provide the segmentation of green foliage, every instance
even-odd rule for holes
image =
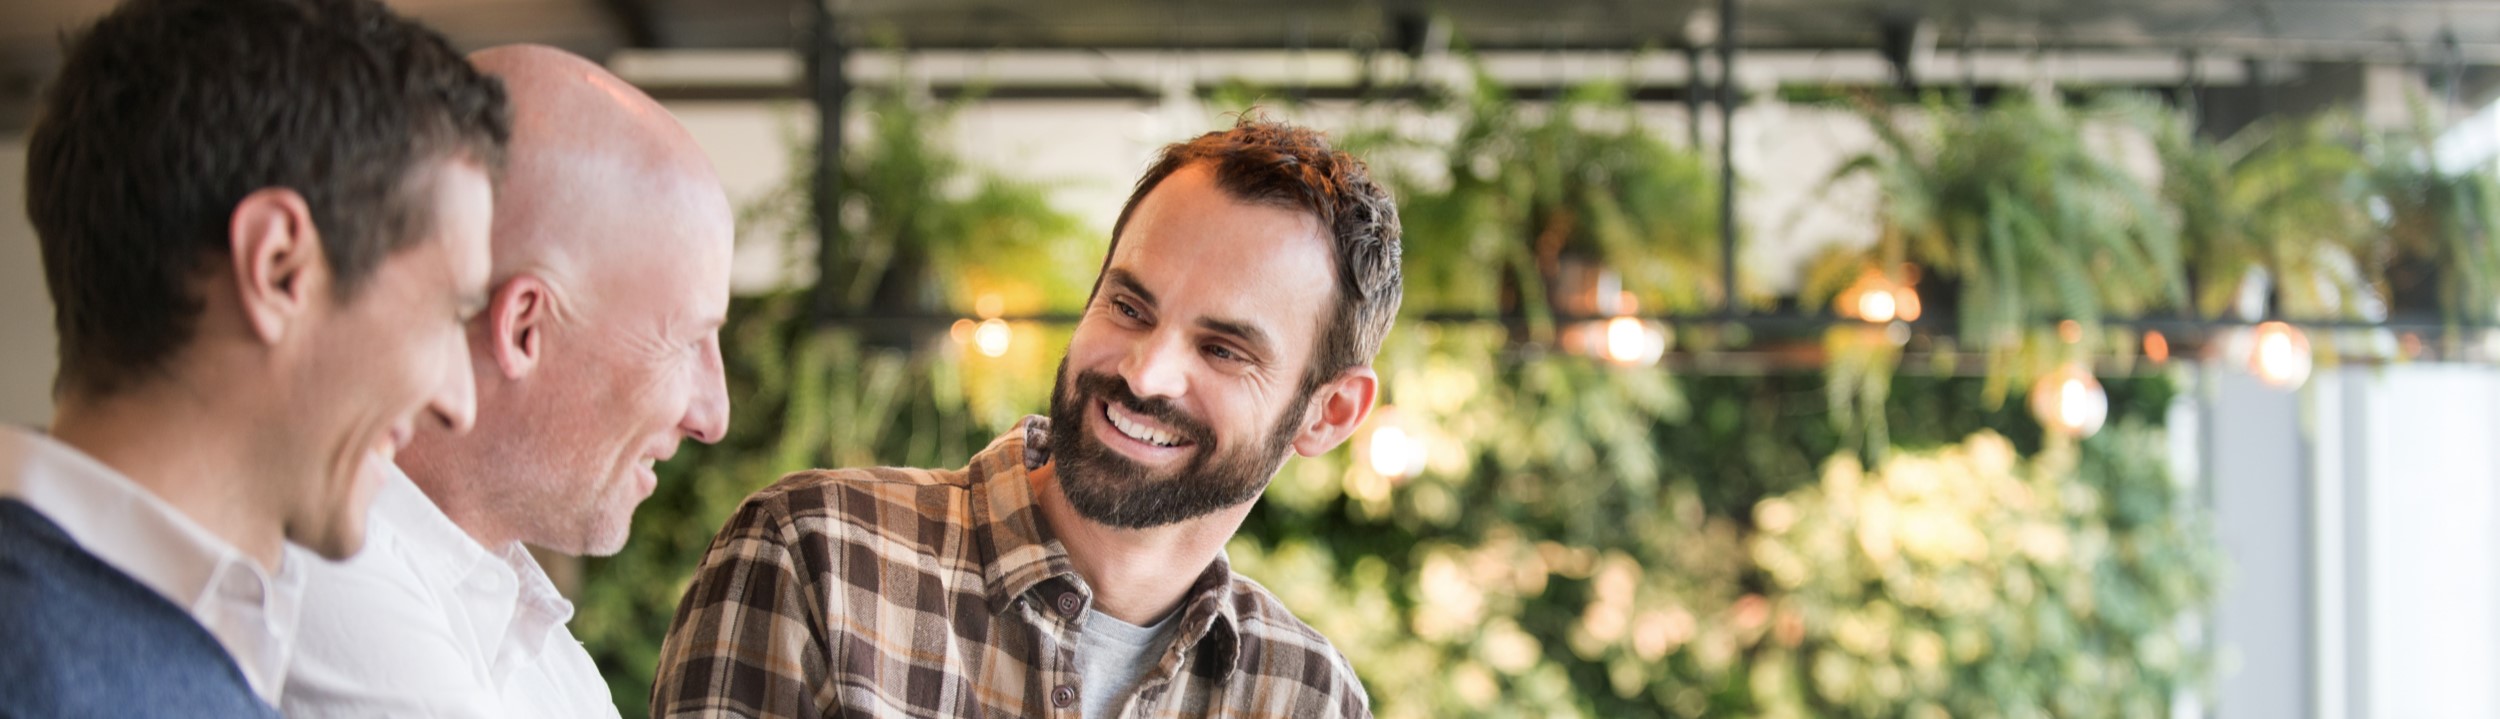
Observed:
[[[2366,163],[2354,146],[2351,118],[2333,114],[2304,120],[2262,120],[2223,142],[2210,142],[2195,136],[2186,119],[2147,105],[2139,109],[2143,127],[2153,139],[2163,165],[2162,197],[2177,219],[2196,290],[2193,304],[2201,317],[2223,318],[2251,273],[2260,269],[2270,278],[2281,306],[2274,308],[2279,315],[2300,318],[2358,317],[2368,250],[2376,232],[2364,207]]]
[[[2490,165],[2447,170],[2432,160],[2437,129],[2424,123],[2408,129],[2374,134],[2369,144],[2370,191],[2388,212],[2382,230],[2379,283],[2395,314],[2420,316],[2435,312],[2449,323],[2489,323],[2500,313],[2500,247],[2495,247],[2495,233],[2500,233],[2500,179]]]
[[[2098,336],[2103,316],[2139,317],[2157,308],[2187,306],[2185,271],[2177,232],[2153,189],[2111,159],[2113,137],[2095,130],[2095,116],[2054,104],[2014,98],[1981,109],[1935,100],[1914,111],[1877,106],[1866,113],[1879,141],[1877,149],[1844,162],[1831,180],[1870,177],[1878,187],[1883,230],[1869,260],[1886,269],[1911,261],[1923,267],[1941,296],[1928,298],[1929,310],[1957,313],[1961,341],[1989,355],[1992,405],[2020,380],[2025,329],[2069,318],[2081,322],[2088,336]]]
[[[1516,98],[1479,69],[1474,86],[1439,95],[1408,109],[1455,122],[1456,135],[1444,138],[1381,128],[1359,133],[1350,145],[1391,158],[1421,147],[1428,158],[1418,167],[1379,162],[1385,182],[1398,191],[1406,234],[1407,306],[1446,311],[1520,311],[1538,323],[1575,308],[1548,307],[1548,283],[1566,257],[1594,260],[1617,272],[1645,314],[1717,309],[1726,294],[1720,280],[1716,179],[1697,154],[1666,142],[1640,123],[1621,85],[1595,84],[1576,88],[1554,102],[1532,105]]]
[[[1363,435],[1352,452],[1291,463],[1230,549],[1237,568],[1262,580],[1350,656],[1384,717],[1535,716],[1899,715],[1930,706],[1976,716],[2128,716],[2202,676],[2201,654],[2172,629],[2209,596],[2214,554],[2193,510],[2163,469],[2156,426],[2171,395],[2166,379],[2113,380],[2113,430],[2078,447],[2007,441],[2041,433],[2018,409],[1981,410],[1982,380],[1906,377],[1883,411],[1900,430],[1904,453],[1866,473],[1827,422],[1823,383],[1814,377],[1687,378],[1668,404],[1643,400],[1641,385],[1664,377],[1567,357],[1487,353],[1497,331],[1427,326],[1402,328],[1407,344],[1381,362],[1400,427],[1429,447],[1428,468],[1412,478],[1380,478],[1364,466]],[[1928,543],[1880,554],[1810,536],[1855,532],[1877,495],[1897,504],[1891,536],[1930,541],[1925,532],[2012,532],[2030,542],[1927,562]],[[1835,492],[1834,476],[1856,476],[1853,493]],[[1634,423],[1634,438],[1615,441],[1616,422]],[[1936,605],[1936,587],[1951,588],[1951,606]]]
[[[865,96],[861,114],[869,132],[844,146],[841,233],[844,241],[832,249],[845,273],[819,279],[819,291],[830,291],[840,312],[965,310],[976,306],[981,295],[997,295],[1007,313],[1029,313],[1076,304],[1089,287],[1084,271],[1099,259],[1105,239],[1091,235],[1078,219],[1053,207],[1043,186],[976,170],[950,150],[953,116],[978,96],[969,93],[943,104],[912,93],[905,82]],[[808,219],[809,170],[804,169],[750,214]],[[788,223],[790,230],[812,241],[814,221]],[[807,153],[793,167],[813,169],[811,144],[792,143]]]
[[[2159,432],[2133,424],[2097,435],[2078,470],[2075,453],[2054,451],[2024,462],[2004,437],[1984,430],[1959,445],[1895,457],[1871,472],[1846,455],[1827,462],[1818,485],[1756,504],[1752,558],[1772,581],[1774,638],[1756,669],[1755,696],[1768,716],[2153,716],[2166,710],[2173,694],[2201,676],[2194,649],[2175,628],[2183,610],[2209,597],[2216,556],[2198,540],[2200,527],[2183,519],[2181,493],[2162,477]]]

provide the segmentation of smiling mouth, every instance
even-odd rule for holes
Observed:
[[[1159,429],[1132,415],[1116,403],[1105,401],[1103,414],[1116,431],[1133,440],[1156,447],[1178,447],[1190,444],[1171,431]]]

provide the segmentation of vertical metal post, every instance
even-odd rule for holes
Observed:
[[[849,87],[844,69],[846,52],[839,40],[835,17],[827,4],[830,0],[797,0],[807,8],[809,23],[803,51],[807,69],[808,95],[816,108],[820,134],[816,145],[809,204],[816,220],[818,274],[811,300],[815,316],[826,317],[841,312],[843,284],[835,280],[847,269],[840,218],[842,153],[846,99]]]
[[[1737,34],[1737,0],[1719,0],[1719,20],[1718,45],[1720,81],[1716,90],[1720,120],[1720,219],[1723,305],[1723,314],[1732,317],[1740,312],[1737,270],[1739,235],[1736,208],[1737,180],[1733,157],[1734,132],[1733,123],[1734,109],[1739,100],[1735,76],[1735,47],[1739,41]]]
[[[1702,128],[1704,95],[1708,84],[1702,67],[1703,51],[1698,44],[1687,42],[1683,48],[1688,72],[1684,99],[1687,112],[1690,146],[1696,152],[1701,152],[1705,146]]]

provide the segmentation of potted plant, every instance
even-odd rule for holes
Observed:
[[[2369,247],[2376,234],[2363,202],[2367,164],[2350,142],[2351,119],[2337,114],[2296,120],[2263,120],[2219,142],[2197,137],[2181,117],[2156,110],[2143,115],[2162,162],[2161,196],[2177,220],[2193,287],[2195,313],[2208,319],[2234,316],[2233,306],[2255,279],[2265,277],[2272,315],[2302,319],[2359,318]],[[2269,313],[2262,311],[2236,317],[2251,321]]]
[[[2377,133],[2370,142],[2370,195],[2374,209],[2383,210],[2378,227],[2384,240],[2376,261],[2374,280],[2387,302],[2390,318],[2420,321],[2435,316],[2450,324],[2492,322],[2500,303],[2500,251],[2494,248],[2495,223],[2500,223],[2500,182],[2489,164],[2469,167],[2443,167],[2435,152],[2437,129],[2419,123],[2407,129]]]
[[[1917,108],[1872,107],[1865,112],[1878,137],[1876,148],[1845,161],[1827,182],[1866,177],[1878,185],[1881,232],[1864,265],[1890,271],[1909,263],[1922,275],[1927,315],[1956,323],[1961,343],[1989,357],[1989,401],[2000,401],[2026,365],[2024,348],[2040,326],[2064,320],[2080,322],[2085,337],[2095,336],[2105,315],[2139,316],[2157,308],[2186,305],[2186,284],[2177,227],[2161,208],[2155,189],[2111,159],[2105,113],[2088,113],[2016,96],[1985,108],[1932,98]]]
[[[1524,103],[1479,70],[1473,86],[1443,91],[1420,104],[1426,112],[1456,111],[1457,131],[1451,138],[1428,138],[1393,132],[1360,134],[1386,157],[1425,155],[1420,168],[1386,163],[1383,176],[1399,190],[1407,244],[1408,306],[1449,311],[1499,312],[1523,317],[1547,340],[1552,316],[1600,313],[1662,314],[1717,309],[1723,302],[1717,210],[1718,181],[1697,153],[1669,142],[1639,121],[1623,86],[1603,83],[1580,86],[1539,107]],[[1586,295],[1601,285],[1628,293],[1632,301]],[[1616,279],[1605,282],[1582,281],[1598,268]]]

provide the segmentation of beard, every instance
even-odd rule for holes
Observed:
[[[1300,394],[1262,440],[1226,449],[1206,424],[1182,412],[1166,398],[1137,398],[1120,378],[1088,370],[1071,377],[1064,359],[1052,394],[1049,445],[1061,490],[1076,512],[1090,521],[1125,529],[1145,529],[1190,520],[1258,498],[1283,463],[1311,391]],[[1097,401],[1119,405],[1131,415],[1149,418],[1197,451],[1181,470],[1160,476],[1107,446],[1087,426],[1094,421],[1108,425],[1108,418],[1086,416],[1099,413]]]

